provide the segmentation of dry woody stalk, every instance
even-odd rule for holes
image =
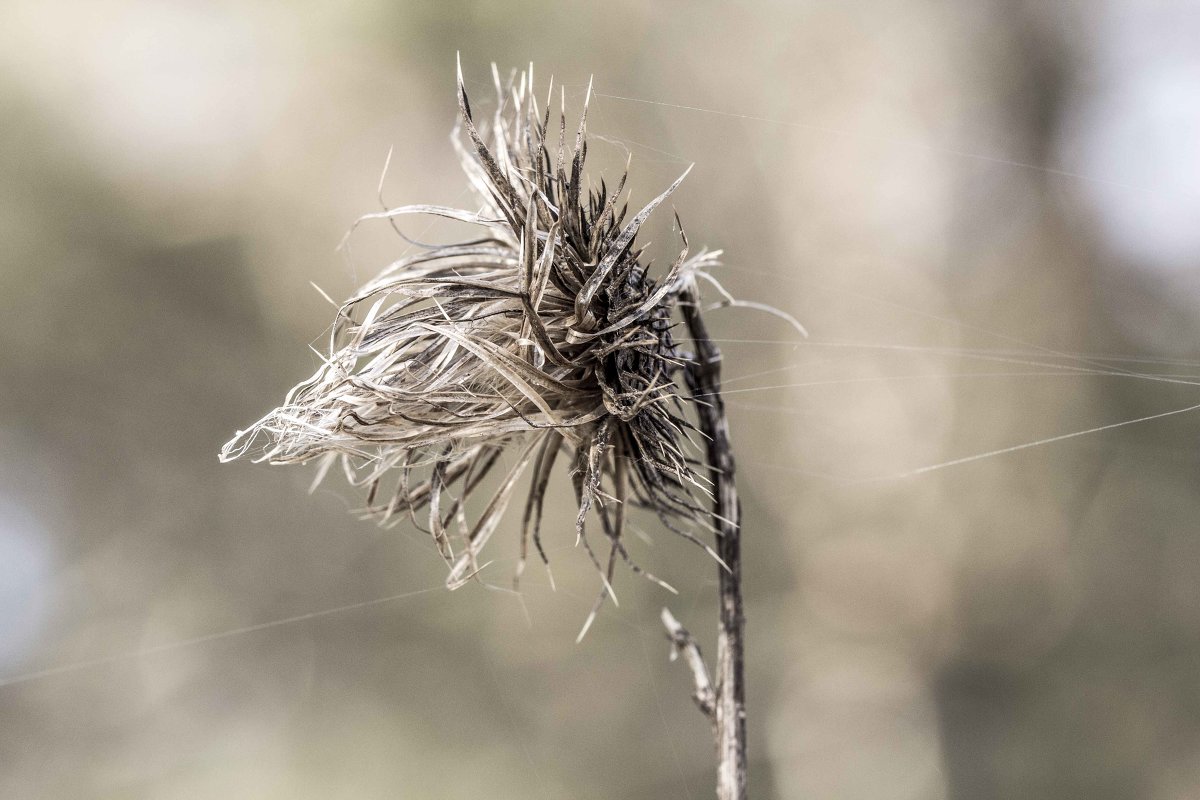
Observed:
[[[617,602],[612,583],[618,562],[661,584],[632,561],[625,544],[627,507],[650,509],[668,530],[707,551],[719,563],[723,595],[716,684],[696,698],[718,732],[720,797],[744,798],[745,753],[741,679],[741,616],[738,513],[731,455],[717,381],[719,356],[701,323],[699,280],[710,281],[728,305],[734,303],[709,274],[720,252],[692,254],[680,224],[678,255],[659,275],[651,275],[636,239],[641,228],[682,182],[686,173],[634,214],[622,199],[626,174],[612,186],[585,180],[587,100],[578,127],[568,134],[565,93],[552,85],[543,107],[534,95],[532,69],[502,82],[493,67],[497,95],[494,113],[485,121],[474,114],[459,69],[459,118],[452,139],[478,206],[475,210],[413,204],[366,215],[362,220],[427,215],[469,223],[478,236],[452,244],[413,244],[413,251],[386,268],[338,308],[328,354],[315,374],[289,391],[284,403],[224,445],[222,462],[250,454],[274,464],[319,463],[317,482],[335,465],[367,496],[362,512],[387,524],[406,519],[429,535],[448,564],[447,586],[464,586],[484,567],[483,552],[528,473],[515,577],[518,581],[532,549],[549,568],[542,536],[543,507],[557,465],[565,463],[577,509],[574,538],[599,573],[601,589],[580,638],[607,597]],[[672,617],[671,641],[689,653],[690,637]]]

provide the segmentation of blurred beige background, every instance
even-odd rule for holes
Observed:
[[[646,565],[682,589],[678,599],[622,573],[619,609],[607,607],[581,646],[573,641],[597,587],[572,544],[567,506],[550,512],[556,593],[532,566],[523,599],[477,586],[448,594],[433,546],[407,527],[383,531],[346,513],[357,499],[335,481],[309,496],[310,470],[217,464],[218,447],[312,371],[331,311],[310,280],[338,299],[404,249],[387,227],[364,227],[348,255],[334,249],[357,215],[376,209],[376,185],[389,147],[388,202],[469,203],[447,136],[454,119],[454,53],[461,49],[470,90],[487,102],[491,62],[557,76],[577,104],[594,73],[591,156],[610,173],[632,151],[634,201],[654,195],[692,161],[698,165],[674,201],[693,241],[726,250],[725,286],[796,314],[813,334],[802,343],[778,320],[742,309],[712,315],[724,346],[745,516],[753,798],[1200,798],[1200,457],[1196,411],[914,474],[914,469],[1200,403],[1200,10],[1194,2],[891,2],[611,3],[6,1],[0,22],[0,681],[0,748],[0,796],[8,798],[706,798],[713,791],[709,735],[655,621],[664,602],[712,649],[715,567],[647,522]],[[490,580],[507,587],[517,545],[511,527],[492,540]],[[392,596],[396,599],[271,626],[262,624]]]

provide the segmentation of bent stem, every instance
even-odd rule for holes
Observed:
[[[745,800],[747,773],[744,686],[744,615],[741,588],[740,525],[740,505],[735,486],[735,466],[723,400],[720,393],[720,351],[709,337],[701,316],[698,295],[693,291],[680,296],[680,308],[695,348],[694,359],[685,372],[688,388],[694,400],[701,431],[706,437],[706,455],[713,487],[713,521],[717,533],[716,550],[723,564],[719,566],[719,621],[715,687],[710,686],[698,648],[686,630],[664,609],[663,620],[677,653],[682,652],[691,666],[696,684],[694,699],[713,724],[717,755],[717,797],[721,800]]]

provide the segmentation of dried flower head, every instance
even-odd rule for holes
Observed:
[[[460,120],[452,138],[480,207],[477,211],[422,205],[394,208],[363,219],[433,214],[479,226],[480,236],[457,244],[424,246],[386,268],[339,308],[328,357],[317,373],[290,391],[283,405],[226,444],[220,458],[231,461],[260,446],[261,459],[280,464],[322,461],[317,481],[337,461],[353,484],[367,487],[366,512],[384,519],[427,517],[427,529],[450,566],[448,586],[458,587],[478,571],[480,551],[493,534],[523,474],[532,470],[520,544],[519,576],[531,540],[545,562],[540,527],[544,500],[556,460],[566,453],[578,511],[575,531],[609,592],[617,558],[633,565],[622,541],[627,503],[649,508],[672,530],[716,555],[694,532],[711,528],[707,471],[699,469],[687,404],[705,401],[681,390],[695,358],[673,339],[673,311],[698,300],[696,280],[720,253],[689,256],[686,235],[674,263],[659,277],[650,276],[635,238],[647,219],[679,185],[683,176],[628,220],[622,197],[625,174],[611,191],[604,182],[585,190],[587,101],[570,152],[566,143],[565,92],[553,128],[549,105],[541,112],[533,94],[532,69],[502,84],[497,74],[497,108],[489,124],[475,121],[459,69]],[[464,504],[508,453],[514,454],[478,517],[470,521]],[[590,509],[598,515],[608,552],[599,557],[584,525]]]

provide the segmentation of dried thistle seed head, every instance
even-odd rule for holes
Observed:
[[[716,253],[689,257],[687,239],[666,273],[653,278],[641,261],[635,237],[648,216],[677,188],[683,176],[629,220],[620,198],[626,181],[584,190],[587,101],[570,151],[566,143],[565,98],[552,126],[549,105],[541,112],[532,90],[532,70],[497,85],[497,108],[489,123],[475,119],[459,71],[460,120],[452,138],[481,209],[474,211],[422,205],[399,207],[365,217],[394,219],[412,214],[448,217],[480,227],[479,237],[456,244],[425,246],[388,267],[339,308],[326,362],[276,409],[225,445],[220,457],[226,462],[254,450],[271,463],[322,462],[317,481],[338,461],[351,483],[368,487],[365,512],[389,520],[420,515],[450,566],[448,585],[459,586],[476,572],[481,549],[495,530],[523,474],[533,473],[525,506],[518,576],[531,538],[544,562],[539,521],[555,462],[565,452],[578,508],[576,534],[600,573],[607,593],[617,557],[633,566],[622,543],[627,503],[648,507],[672,530],[699,544],[692,530],[709,527],[704,480],[696,475],[687,404],[697,400],[681,394],[680,377],[693,358],[672,338],[672,314],[677,304],[697,302],[696,276],[715,263]],[[501,463],[507,468],[478,517],[469,521],[464,503]],[[603,563],[588,540],[585,523],[589,510],[596,511],[609,550]]]

